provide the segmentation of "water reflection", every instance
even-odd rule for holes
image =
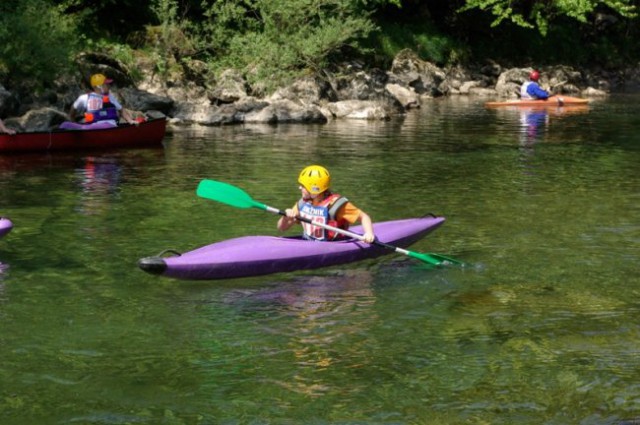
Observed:
[[[520,115],[522,133],[527,136],[524,144],[533,144],[537,140],[542,140],[547,132],[552,121],[564,124],[563,120],[571,116],[580,115],[589,113],[590,109],[588,105],[566,105],[561,107],[545,108],[523,108]]]
[[[520,145],[524,147],[528,147],[534,144],[543,134],[549,123],[549,115],[546,109],[523,108],[520,112],[520,123],[521,127],[520,136]]]
[[[547,106],[515,107],[510,106],[490,110],[496,116],[507,132],[512,131],[512,129],[517,131],[519,144],[522,147],[533,147],[537,142],[551,140],[551,133],[550,131],[552,127],[560,129],[568,125],[567,119],[574,116],[590,113],[589,105],[566,105],[564,106],[555,106],[551,107]]]
[[[354,270],[330,273],[326,275],[304,275],[290,282],[277,283],[267,288],[237,290],[226,294],[225,302],[242,310],[244,314],[253,315],[257,312],[271,316],[270,320],[260,320],[261,331],[273,337],[285,338],[287,350],[292,354],[292,370],[280,379],[269,380],[272,384],[309,397],[318,397],[336,389],[326,373],[334,373],[334,368],[361,367],[365,361],[358,347],[349,345],[348,340],[364,336],[377,317],[373,307],[376,299],[372,288],[373,274],[367,270]]]
[[[109,205],[111,199],[117,195],[122,173],[122,167],[116,158],[106,157],[89,156],[84,159],[82,167],[74,169],[80,189],[80,204],[77,210],[84,215],[97,215],[105,212]]]
[[[3,284],[4,276],[9,268],[9,264],[7,264],[0,262],[0,302],[3,301],[4,295],[3,297],[4,291],[4,282]]]

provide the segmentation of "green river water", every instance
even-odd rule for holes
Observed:
[[[480,99],[437,99],[401,119],[384,122],[339,121],[321,125],[296,125],[175,128],[166,138],[163,149],[0,156],[0,214],[11,218],[16,227],[0,243],[0,425],[93,424],[613,424],[640,419],[640,96],[616,96],[593,102],[588,111],[560,110],[539,116],[512,110],[487,110]],[[445,215],[447,223],[410,249],[445,254],[469,263],[469,267],[429,270],[410,258],[396,255],[323,270],[222,281],[183,281],[148,275],[137,268],[137,260],[168,248],[184,251],[236,236],[276,233],[277,216],[256,209],[240,210],[195,196],[198,181],[207,177],[237,185],[259,201],[282,209],[291,206],[299,194],[296,178],[302,166],[320,162],[332,172],[335,188],[378,221],[433,214]]]

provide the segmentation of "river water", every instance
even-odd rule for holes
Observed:
[[[176,128],[160,149],[0,156],[0,212],[17,226],[0,243],[0,424],[609,424],[640,417],[640,118],[639,96],[617,96],[593,102],[586,111],[567,108],[541,111],[487,110],[479,99],[438,99],[400,119],[383,122],[340,121],[321,125],[297,125]],[[148,275],[137,268],[137,260],[168,248],[184,251],[232,237],[256,234],[276,235],[276,216],[254,209],[240,210],[195,196],[198,181],[207,177],[240,186],[256,200],[282,209],[292,205],[299,193],[296,180],[300,168],[312,163],[324,164],[333,174],[334,187],[378,221],[433,214],[446,216],[446,224],[410,249],[445,254],[469,263],[463,268],[428,269],[412,259],[399,255],[316,271],[217,281],[183,281]]]

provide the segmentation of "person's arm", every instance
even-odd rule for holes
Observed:
[[[123,107],[120,111],[121,115],[125,122],[128,122],[126,123],[136,125],[140,124],[136,121],[128,110],[124,108]]]
[[[340,210],[337,215],[339,219],[343,218],[352,225],[358,222],[362,225],[364,233],[364,241],[368,243],[373,243],[375,239],[375,235],[373,229],[373,224],[369,215],[355,206],[352,202],[347,202]]]
[[[84,113],[86,109],[83,94],[75,100],[70,109],[69,113],[70,121],[75,122],[79,120]]]
[[[70,121],[74,122],[77,121],[77,111],[73,105],[70,109],[69,114]]]
[[[283,216],[278,220],[277,227],[278,230],[283,232],[287,230],[293,226],[297,221],[295,217],[297,216],[297,207],[293,207],[295,208],[285,209],[286,216]]]
[[[549,93],[541,88],[537,83],[535,84],[530,84],[527,89],[527,91],[532,97],[543,100],[547,99],[549,97]]]
[[[16,133],[16,131],[5,126],[4,122],[1,119],[0,122],[0,132],[5,133],[12,135]]]
[[[126,123],[131,124],[137,125],[138,123],[133,117],[130,112],[121,105],[117,98],[113,93],[109,93],[109,99],[111,103],[115,106],[120,118],[126,122]]]
[[[369,215],[361,211],[359,219],[364,231],[364,241],[368,243],[373,243],[375,239],[375,236],[373,228],[373,224],[371,219]]]

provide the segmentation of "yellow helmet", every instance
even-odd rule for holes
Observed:
[[[319,194],[329,189],[330,188],[331,178],[327,169],[318,165],[312,165],[303,169],[299,175],[298,182],[307,189],[308,192],[312,194]]]
[[[112,83],[113,80],[109,79],[104,75],[99,73],[100,74],[94,74],[90,77],[90,81],[91,87],[94,87],[101,86],[106,83],[108,84]]]

